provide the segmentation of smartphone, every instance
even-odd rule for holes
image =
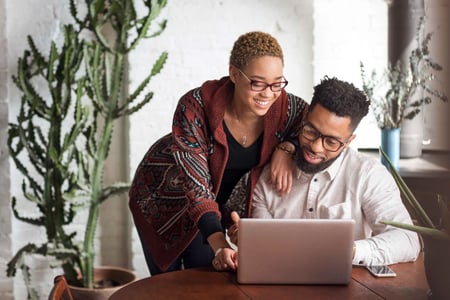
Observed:
[[[378,277],[395,277],[396,275],[396,274],[389,266],[385,265],[374,265],[370,266],[366,266],[366,267],[373,276]]]

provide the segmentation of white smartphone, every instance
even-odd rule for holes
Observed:
[[[396,275],[396,274],[389,266],[385,265],[374,265],[370,266],[366,266],[366,267],[373,276],[378,277],[395,277]]]

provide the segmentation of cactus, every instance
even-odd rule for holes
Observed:
[[[106,187],[103,181],[104,165],[109,153],[115,120],[128,116],[139,110],[153,98],[153,92],[144,92],[151,79],[161,71],[168,56],[167,52],[162,52],[149,73],[132,93],[126,94],[127,82],[123,80],[126,69],[126,57],[142,39],[158,36],[166,28],[166,19],[158,24],[156,29],[150,27],[168,2],[164,0],[143,0],[147,13],[139,18],[133,0],[85,0],[87,14],[80,18],[75,0],[69,0],[70,13],[76,22],[64,26],[64,43],[60,51],[55,43],[51,43],[48,57],[44,57],[36,47],[32,37],[28,37],[29,48],[18,61],[17,75],[12,78],[21,93],[21,104],[17,122],[9,124],[8,146],[12,160],[24,177],[22,185],[23,198],[37,207],[39,214],[34,217],[23,216],[17,206],[17,197],[12,198],[13,215],[21,221],[45,228],[47,239],[40,245],[30,243],[20,248],[8,264],[7,275],[14,276],[18,267],[22,270],[26,283],[30,280],[24,257],[31,254],[38,254],[55,258],[54,266],[61,266],[68,280],[75,282],[77,272],[81,272],[83,280],[82,286],[93,288],[94,239],[101,203],[111,196],[128,191],[129,183],[120,182]],[[71,223],[79,210],[84,208],[89,210],[82,244],[76,241],[76,232],[67,232],[66,225]],[[36,293],[28,284],[29,298],[36,298]],[[108,36],[103,35],[107,26]]]

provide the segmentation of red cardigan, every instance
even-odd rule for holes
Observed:
[[[199,88],[190,91],[181,98],[174,115],[172,133],[165,136],[152,145],[138,167],[129,192],[129,206],[141,238],[151,253],[153,259],[161,270],[165,271],[190,243],[198,232],[197,223],[201,216],[207,212],[214,212],[221,218],[215,196],[218,192],[228,157],[228,147],[223,125],[224,111],[233,94],[234,85],[227,76],[219,80],[207,81]],[[250,217],[251,199],[252,191],[264,166],[268,162],[275,147],[281,142],[288,139],[296,139],[301,121],[306,112],[307,102],[283,90],[279,98],[271,107],[264,118],[263,144],[258,165],[251,170],[249,183],[246,187],[246,199],[241,199],[244,207],[243,216]]]

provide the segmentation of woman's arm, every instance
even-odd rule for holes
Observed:
[[[295,154],[296,149],[294,144],[290,142],[286,141],[281,143],[276,147],[272,156],[271,162],[271,166],[269,179],[269,183],[273,185],[276,190],[282,195],[289,193],[291,189],[292,185],[292,176],[294,169],[293,158]]]
[[[293,162],[293,158],[295,154],[298,141],[298,135],[303,121],[306,116],[308,108],[308,104],[302,99],[291,94],[287,94],[288,97],[287,116],[286,126],[283,130],[283,138],[281,143],[274,150],[271,160],[271,168],[270,172],[269,183],[273,185],[280,195],[283,195],[289,193],[291,189],[293,172],[295,168]]]
[[[210,150],[210,140],[208,136],[210,130],[207,124],[205,112],[201,103],[201,99],[194,99],[192,94],[187,94],[180,101],[175,112],[172,130],[174,140],[172,150],[175,159],[183,174],[183,185],[189,204],[188,211],[192,220],[197,223],[201,232],[206,233],[205,237],[212,249],[216,254],[215,261],[219,261],[222,265],[212,265],[218,270],[230,269],[235,269],[233,257],[235,252],[231,248],[224,235],[220,221],[221,216],[219,210],[216,200],[216,196],[213,190],[212,176],[209,168]],[[227,263],[227,268],[222,266]]]
[[[220,217],[215,197],[208,161],[209,161],[209,146],[208,130],[205,113],[200,101],[193,98],[193,92],[191,91],[180,99],[174,114],[172,129],[173,142],[171,150],[175,160],[183,175],[182,177],[183,188],[189,203],[189,212],[191,219],[197,222],[201,216],[206,212],[215,212]]]

